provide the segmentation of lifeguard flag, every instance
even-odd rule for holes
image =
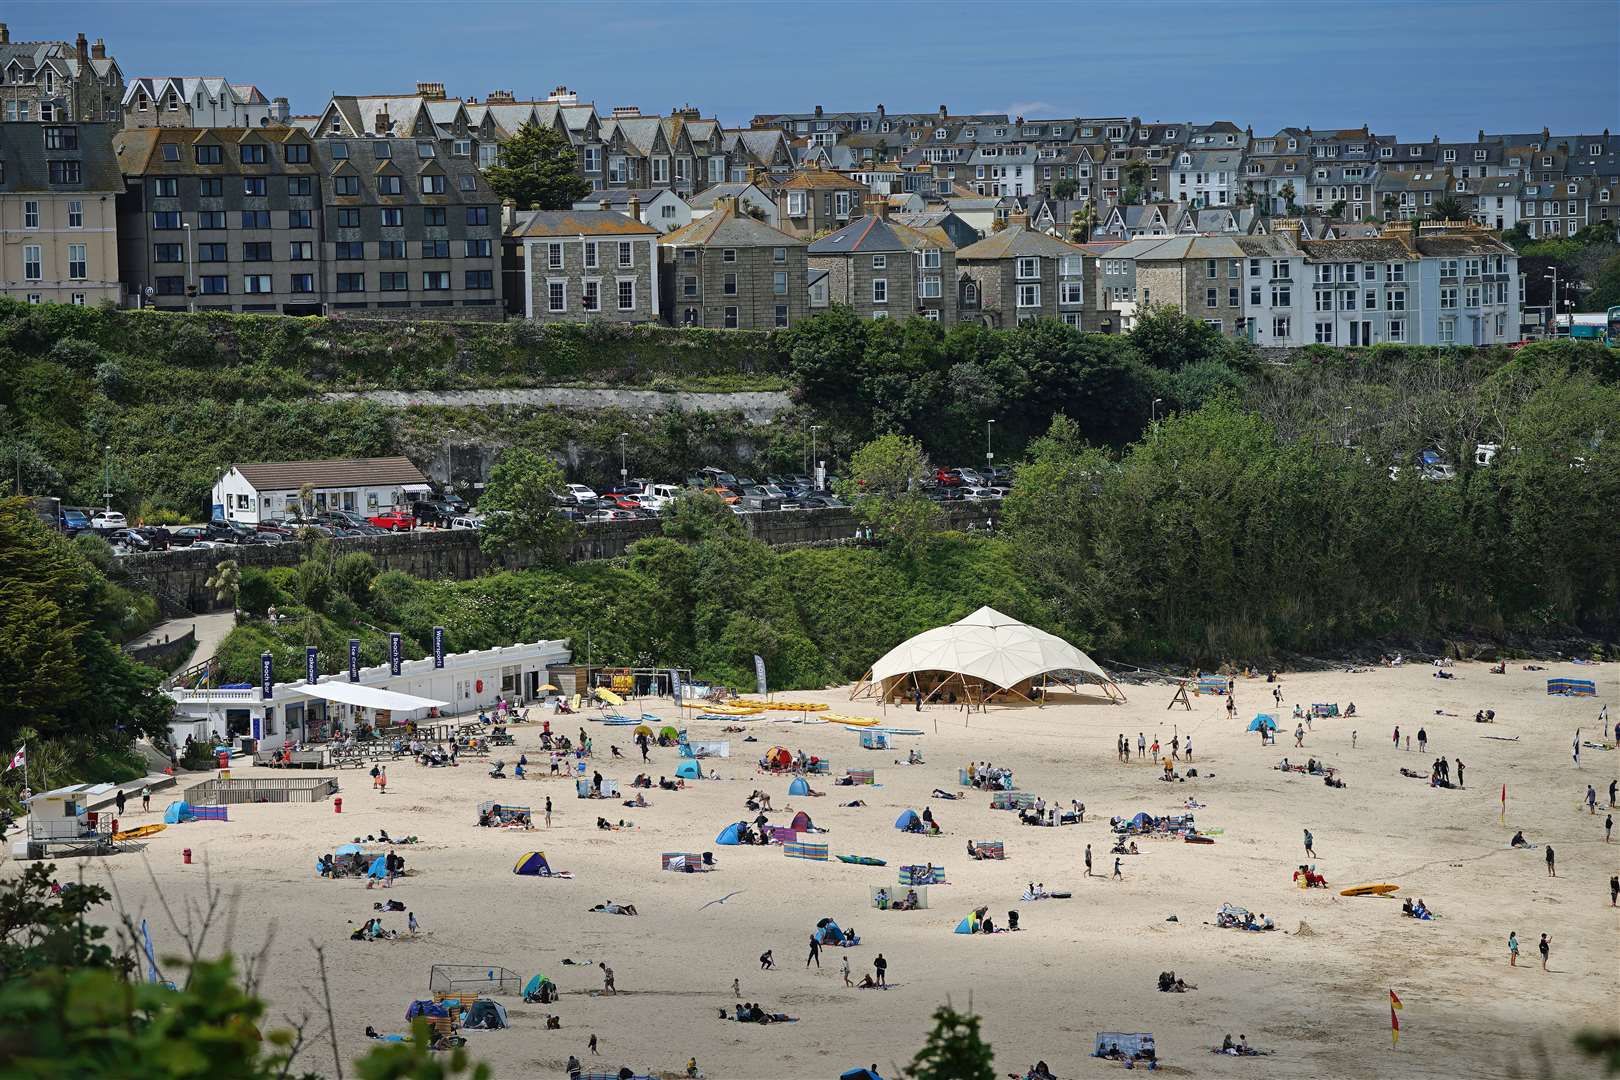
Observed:
[[[1397,1011],[1403,1007],[1401,1000],[1394,991],[1390,989],[1389,993],[1390,1001],[1390,1013],[1392,1033],[1392,1045],[1398,1044],[1400,1027]]]

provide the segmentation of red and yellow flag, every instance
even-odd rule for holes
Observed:
[[[1391,988],[1389,992],[1390,1002],[1390,1013],[1392,1036],[1392,1045],[1398,1044],[1400,1027],[1397,1011],[1403,1007],[1401,1000]]]

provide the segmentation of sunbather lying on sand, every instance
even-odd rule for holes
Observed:
[[[610,914],[634,916],[638,915],[634,905],[630,904],[620,905],[610,901],[595,905],[589,909],[590,911]]]
[[[937,787],[932,791],[932,797],[945,800],[958,800],[961,796],[956,793],[947,792]]]

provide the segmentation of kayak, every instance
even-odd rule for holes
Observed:
[[[1398,885],[1384,883],[1360,885],[1341,890],[1341,895],[1347,897],[1391,894],[1399,889]]]
[[[886,860],[872,857],[848,855],[838,855],[837,858],[842,862],[846,863],[873,866],[886,866]]]
[[[1215,840],[1211,837],[1198,835],[1186,834],[1184,838],[1185,843],[1198,844],[1214,844]]]
[[[155,835],[165,830],[166,824],[151,824],[128,830],[121,831],[113,834],[112,839],[117,842],[141,839]]]

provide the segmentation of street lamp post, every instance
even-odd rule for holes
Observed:
[[[987,469],[986,482],[989,483],[990,479],[989,473],[993,468],[993,462],[994,456],[991,443],[992,427],[996,420],[993,419],[986,419],[986,461]]]
[[[110,459],[111,445],[104,445],[104,509],[110,511]]]
[[[626,442],[628,437],[627,433],[620,432],[618,437],[621,453],[621,466],[620,470],[621,484],[621,488],[627,485],[627,473]]]
[[[1155,398],[1152,402],[1150,414],[1150,423],[1156,423],[1156,414],[1157,406],[1164,400],[1161,398]]]
[[[188,312],[195,312],[195,285],[193,275],[193,239],[192,226],[188,223],[182,223],[186,238],[186,282],[188,301]]]
[[[813,489],[817,491],[821,491],[821,474],[817,454],[817,433],[822,426],[814,424],[811,427],[811,477]]]
[[[1552,326],[1547,329],[1547,337],[1556,337],[1557,321],[1557,316],[1559,308],[1558,299],[1558,281],[1557,266],[1553,265],[1550,272],[1543,275],[1544,280],[1550,279],[1552,283],[1551,299],[1548,306],[1552,314]]]

